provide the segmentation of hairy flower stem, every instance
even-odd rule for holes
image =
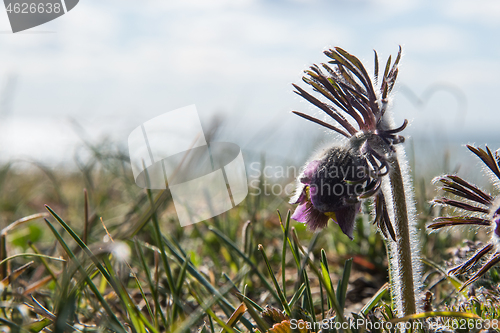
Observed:
[[[401,170],[397,156],[395,155],[388,161],[391,168],[389,178],[391,195],[387,196],[392,203],[393,218],[396,237],[396,242],[389,246],[392,264],[390,271],[393,298],[396,304],[399,314],[404,316],[416,313],[417,307],[415,293],[414,270],[413,264],[415,259],[412,252],[412,243],[417,241],[411,239],[410,228],[410,222],[408,211],[408,201],[406,197],[404,175]],[[399,146],[398,149],[403,149]]]
[[[388,157],[387,162],[390,166],[388,175],[382,182],[382,190],[386,201],[389,217],[392,222],[396,236],[396,241],[386,239],[389,263],[389,275],[392,301],[396,308],[397,315],[404,316],[416,313],[419,308],[421,284],[420,253],[420,242],[416,228],[416,209],[412,191],[413,187],[409,172],[409,167],[403,145],[393,146],[395,152]],[[391,114],[386,111],[388,104],[384,99],[382,103],[383,117],[383,127],[394,128],[394,121]]]

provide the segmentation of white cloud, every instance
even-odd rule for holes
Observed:
[[[500,2],[496,0],[478,0],[474,1],[464,0],[450,0],[441,3],[441,8],[444,14],[453,18],[471,20],[482,24],[486,24],[490,26],[498,26],[500,22]]]
[[[416,26],[402,27],[398,29],[391,28],[385,31],[380,38],[381,42],[386,41],[396,42],[403,45],[406,53],[432,55],[436,56],[437,53],[450,54],[464,50],[469,42],[469,34],[454,26],[439,24],[431,24],[433,25]]]
[[[415,0],[369,0],[372,4],[381,8],[379,9],[389,15],[400,15],[404,13],[407,13],[420,7],[423,1]]]

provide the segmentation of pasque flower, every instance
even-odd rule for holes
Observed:
[[[329,116],[336,124],[334,125],[300,112],[292,111],[296,114],[342,135],[344,139],[325,149],[307,163],[297,181],[297,190],[290,203],[299,205],[291,217],[297,221],[305,223],[312,229],[324,228],[330,218],[338,224],[343,232],[352,240],[355,217],[360,208],[361,200],[371,196],[375,197],[375,222],[386,237],[396,238],[389,218],[383,193],[379,191],[382,177],[389,173],[388,157],[395,153],[393,145],[403,142],[404,138],[397,134],[407,126],[407,120],[398,128],[392,129],[383,117],[388,104],[388,96],[394,86],[398,71],[398,65],[401,55],[401,48],[393,64],[390,56],[379,84],[379,69],[377,53],[375,51],[375,60],[374,81],[369,75],[359,59],[337,47],[324,52],[331,60],[326,64],[312,65],[302,80],[312,87],[322,100],[313,96],[294,83],[296,93],[307,100]]]
[[[464,283],[462,289],[479,279],[483,275],[492,267],[500,261],[500,197],[495,197],[474,185],[455,175],[444,175],[435,179],[435,182],[440,183],[442,190],[453,195],[454,198],[441,197],[433,200],[434,204],[452,207],[458,210],[461,214],[454,216],[443,216],[435,218],[428,228],[435,230],[450,226],[476,226],[489,229],[489,233],[491,237],[488,243],[474,254],[471,258],[447,272],[452,275],[465,273],[471,269],[483,258],[489,257],[486,262],[469,280]],[[497,150],[494,155],[489,148],[483,149],[467,145],[467,148],[479,157],[496,178],[496,184],[500,179],[500,157]]]

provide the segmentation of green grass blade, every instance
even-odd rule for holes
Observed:
[[[303,280],[305,281],[305,285],[306,299],[302,299],[306,302],[308,309],[308,310],[315,323],[316,321],[316,317],[312,295],[309,279],[305,270],[306,269],[302,270],[303,274]]]
[[[383,311],[382,313],[384,316],[386,320],[386,321],[390,321],[394,316],[394,315],[390,306],[384,302],[382,304],[385,310],[385,314]]]
[[[435,269],[445,276],[448,281],[460,292],[464,295],[466,295],[466,292],[462,291],[461,290],[461,289],[463,285],[455,276],[449,275],[447,273],[443,268],[436,263],[426,258],[421,258],[421,261],[425,264]]]
[[[177,327],[174,333],[178,333],[189,332],[192,328],[202,317],[206,315],[203,308],[200,306],[195,312],[190,315],[188,319],[183,322],[179,327]],[[212,297],[208,302],[204,306],[211,307],[215,304],[220,302],[225,294],[232,289],[232,284],[222,287],[219,292],[219,296]],[[246,320],[249,325],[249,331],[252,332],[253,330],[253,326],[246,318],[241,318],[240,320],[244,325]],[[208,316],[211,332],[214,332],[212,320],[210,316]],[[230,314],[227,315],[229,318]],[[204,285],[200,283],[202,286]]]
[[[168,284],[173,296],[172,315],[172,322],[177,311],[177,307],[180,303],[177,297],[176,285],[175,285],[172,273],[166,254],[162,239],[162,235],[157,216],[155,206],[150,189],[147,190],[148,199],[149,199],[152,211],[151,218],[155,232],[154,232],[157,244],[160,251],[160,255],[166,274]]]
[[[210,292],[214,295],[216,300],[221,303],[221,308],[226,312],[227,309],[231,310],[225,314],[229,316],[235,309],[227,299],[222,295],[218,289],[211,285],[211,284],[190,262],[186,269],[193,278],[194,278],[201,284]],[[164,237],[165,244],[169,249],[175,258],[182,264],[184,263],[186,259],[182,257],[168,241]],[[249,330],[253,330],[254,326],[250,322],[244,318],[242,318],[241,321]],[[242,278],[247,272],[246,270],[242,270],[240,274]],[[150,249],[154,249],[150,246],[146,246]],[[159,251],[156,248],[155,251]]]
[[[138,288],[144,301],[149,314],[152,319],[155,320],[154,317],[155,319],[153,312],[151,308],[150,303],[147,298],[140,282],[137,276],[131,266],[127,263],[127,265],[130,271],[130,273],[134,279]]]
[[[94,284],[89,276],[72,251],[63,239],[59,233],[52,225],[47,219],[44,219],[46,223],[58,241],[70,258],[75,264],[85,278],[86,283],[92,291],[107,314],[110,318],[120,329],[121,333],[127,333],[127,332],[112,310]]]
[[[282,290],[279,285],[277,281],[271,266],[263,247],[261,243],[260,245],[259,243],[258,248],[262,255],[266,264],[270,276],[275,287],[281,303],[284,309],[288,316],[291,316],[291,311],[288,305],[288,303],[284,295]]]
[[[240,291],[236,285],[228,275],[224,272],[223,271],[222,275],[232,286],[235,291],[239,293],[240,293]]]
[[[122,294],[121,289],[108,271],[102,265],[99,261],[83,241],[62,218],[60,218],[48,205],[44,205],[51,214],[62,226],[82,249],[92,261],[96,267],[103,276],[110,284],[113,288],[116,294],[118,295]],[[125,306],[127,305],[126,300],[120,298]],[[137,319],[131,316],[133,314],[129,314],[131,317],[130,319],[135,321]],[[142,329],[138,332],[142,333]],[[137,326],[141,328],[141,325]],[[134,321],[132,324],[134,325]]]
[[[326,319],[325,318],[325,314],[324,297],[323,284],[321,280],[319,280],[320,298],[320,302],[321,310],[322,320]]]
[[[29,257],[33,257],[49,259],[56,261],[66,262],[64,261],[67,261],[61,258],[60,258],[47,255],[32,253],[23,253],[14,255],[11,256],[6,258],[1,261],[0,260],[0,265],[6,262],[16,258],[22,257],[24,258]]]
[[[310,262],[309,256],[318,238],[319,234],[317,232],[313,237],[313,238],[310,242],[308,247],[307,252],[303,252],[304,256],[299,269],[299,276],[302,275],[306,286],[306,298],[303,300],[307,302],[308,308],[314,322],[316,322],[316,317],[312,295],[311,287],[310,286],[310,282],[305,267],[309,259]],[[292,227],[292,232],[295,248],[296,249],[301,248],[302,252],[304,250],[299,243],[297,234],[295,229]]]
[[[325,266],[323,262],[320,263],[321,267],[322,275],[325,277],[326,281],[325,288],[327,292],[327,294],[330,294],[335,291],[333,291],[333,285],[330,278],[327,266]],[[328,304],[330,308],[331,306],[331,300],[329,296],[328,298]]]
[[[236,295],[242,302],[244,301],[255,309],[260,312],[264,312],[264,308],[263,308],[251,299],[243,294],[241,293],[236,294]]]
[[[326,255],[325,249],[321,249],[321,268],[323,276],[328,277],[327,282],[327,283],[324,288],[328,288],[333,291],[333,284],[331,280],[328,262]],[[328,309],[329,309],[333,306],[329,297],[327,297],[327,301]]]
[[[176,298],[179,299],[180,299],[180,295],[181,289],[182,286],[185,282],[187,267],[189,263],[189,259],[186,259],[182,266],[177,280],[175,292],[177,293]],[[174,314],[174,319],[176,315],[177,314]]]
[[[45,268],[49,274],[52,278],[55,283],[56,287],[59,289],[60,287],[59,282],[57,279],[56,275],[50,267],[45,257],[40,257],[40,259]],[[29,245],[32,250],[34,251],[34,253],[39,255],[40,253],[36,246],[34,244],[30,243]]]
[[[43,330],[43,329],[53,323],[52,322],[52,321],[46,318],[45,318],[38,321],[36,321],[24,326],[23,328],[27,331],[33,333],[37,333]]]
[[[282,279],[282,285],[283,293],[286,299],[286,276],[285,272],[286,260],[286,250],[288,239],[290,223],[290,210],[289,210],[286,217],[285,226],[283,226],[282,219],[280,212],[278,210],[278,215],[281,227],[283,231],[283,239],[282,254],[281,263],[282,273],[281,271]]]
[[[300,270],[300,262],[298,249],[292,244],[292,241],[289,236],[288,238],[287,236],[285,239],[291,251],[295,261],[298,270],[299,268]],[[290,218],[289,220],[290,213],[290,209],[287,214],[287,222],[289,225]],[[278,215],[281,223],[281,216],[278,212]],[[282,224],[282,229],[285,234],[286,229],[283,229],[283,225]],[[289,231],[287,235],[288,236],[289,235]],[[300,278],[300,273],[299,276]]]
[[[322,281],[324,285],[327,285],[327,277],[329,280],[329,277],[322,275],[318,268],[314,264],[309,257],[307,253],[304,251],[302,246],[301,246],[296,233],[292,232],[293,240],[297,244],[297,248],[301,250],[305,257],[308,262],[309,266],[315,275]],[[332,306],[337,315],[337,321],[342,323],[346,321],[343,315],[343,310],[340,306],[338,302],[337,298],[333,289],[326,288],[329,296],[332,302]],[[350,332],[349,328],[347,331]]]
[[[301,297],[304,292],[306,288],[306,286],[304,282],[295,293],[292,297],[289,303],[288,304],[289,308],[293,308],[294,305],[297,301]]]
[[[104,277],[111,283],[111,276],[97,259],[87,246],[82,240],[72,229],[72,228],[47,205],[45,205],[46,208],[51,214],[61,225],[70,235],[75,241],[89,257]]]
[[[136,252],[139,254],[139,258],[142,266],[145,273],[148,285],[152,294],[155,307],[154,320],[155,318],[156,327],[158,327],[158,315],[159,313],[164,327],[167,327],[167,322],[163,312],[161,309],[159,300],[158,295],[158,291],[153,282],[151,275],[150,270],[145,260],[143,251],[137,240],[133,240],[136,248]]]
[[[4,325],[10,328],[12,332],[30,332],[28,331],[22,327],[17,325],[17,324],[10,321],[1,317],[0,318],[0,324]]]
[[[159,193],[153,201],[154,205],[140,216],[134,226],[130,230],[126,230],[118,236],[122,239],[129,239],[135,236],[138,232],[142,230],[147,223],[151,220],[152,216],[163,203],[171,201],[171,195],[169,190],[163,190],[159,192]]]
[[[375,307],[382,297],[386,294],[389,289],[389,284],[385,283],[370,300],[361,310],[360,312],[365,315],[367,315],[371,309]]]
[[[118,290],[117,294],[119,298],[122,305],[127,311],[128,316],[131,323],[131,328],[133,332],[142,333],[146,333],[143,323],[139,319],[136,314],[136,309],[131,300],[129,294],[125,290],[121,283],[115,279],[116,273],[115,273],[108,257],[106,255],[103,259],[107,269],[109,272],[114,285],[116,285]]]
[[[346,295],[349,282],[349,278],[350,276],[353,259],[351,258],[347,260],[346,259],[344,266],[343,274],[342,278],[339,282],[339,286],[337,290],[337,297],[341,308],[344,308],[345,306]]]
[[[209,227],[209,230],[213,232],[228,246],[240,256],[244,259],[244,261],[252,268],[251,272],[257,274],[257,275],[263,284],[270,292],[277,302],[281,303],[280,297],[262,274],[251,260],[251,259],[244,254],[229,238],[218,230],[212,227]]]
[[[262,332],[268,332],[269,327],[266,323],[261,317],[255,310],[245,297],[243,300],[247,308],[247,311],[252,318],[255,322],[261,333]]]
[[[211,302],[210,301],[211,305],[206,304],[197,296],[201,294],[195,289],[194,285],[190,286],[188,285],[191,295],[205,312],[207,314],[214,320],[225,330],[231,333],[237,333],[232,329],[234,328],[230,327],[217,316],[210,308],[214,303],[215,302]]]

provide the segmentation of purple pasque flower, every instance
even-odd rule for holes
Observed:
[[[375,197],[375,222],[387,238],[395,239],[395,235],[380,187],[382,178],[390,171],[387,160],[395,151],[393,145],[403,142],[405,138],[395,134],[406,128],[407,120],[399,128],[391,129],[383,119],[388,103],[388,96],[394,85],[398,71],[398,65],[401,55],[401,47],[393,65],[389,56],[383,76],[377,90],[373,88],[379,83],[377,54],[375,52],[375,74],[373,82],[360,60],[338,47],[324,52],[331,60],[328,64],[314,65],[304,73],[303,81],[313,87],[314,91],[320,93],[323,101],[310,94],[300,87],[294,84],[295,92],[323,111],[336,122],[339,127],[300,112],[292,111],[297,115],[339,133],[347,139],[324,150],[307,163],[297,182],[296,194],[291,200],[291,204],[299,204],[292,216],[296,221],[305,223],[313,230],[325,227],[330,219],[338,223],[343,233],[353,240],[354,221],[361,205],[361,200],[372,196]]]
[[[354,222],[355,217],[360,208],[360,203],[356,197],[363,192],[358,190],[361,184],[355,182],[361,180],[360,175],[364,177],[364,169],[353,174],[346,175],[346,179],[352,182],[345,182],[343,177],[339,177],[328,171],[334,171],[334,168],[329,168],[329,164],[339,160],[342,153],[342,148],[334,147],[324,154],[323,158],[319,160],[314,160],[308,163],[299,180],[301,185],[298,193],[298,197],[294,199],[292,203],[299,205],[291,217],[297,221],[307,223],[312,230],[325,227],[330,218],[339,224],[342,231],[351,239],[353,238]],[[345,170],[356,170],[356,162],[361,166],[366,167],[366,163],[359,159],[353,160],[345,161]],[[348,155],[343,159],[349,159]]]
[[[441,216],[434,219],[432,223],[427,226],[429,229],[436,230],[446,227],[455,226],[473,226],[490,229],[490,239],[486,245],[476,252],[473,256],[463,263],[449,270],[448,274],[456,275],[465,273],[474,267],[483,257],[488,257],[486,263],[469,279],[464,284],[462,289],[476,281],[492,267],[500,262],[500,196],[495,197],[474,185],[455,175],[446,175],[435,178],[434,182],[440,183],[442,190],[452,195],[452,198],[446,197],[435,198],[431,203],[455,209],[460,215],[446,216]],[[496,182],[500,179],[500,157],[497,150],[494,155],[489,148],[483,149],[467,145],[468,149],[481,159],[497,179]]]

